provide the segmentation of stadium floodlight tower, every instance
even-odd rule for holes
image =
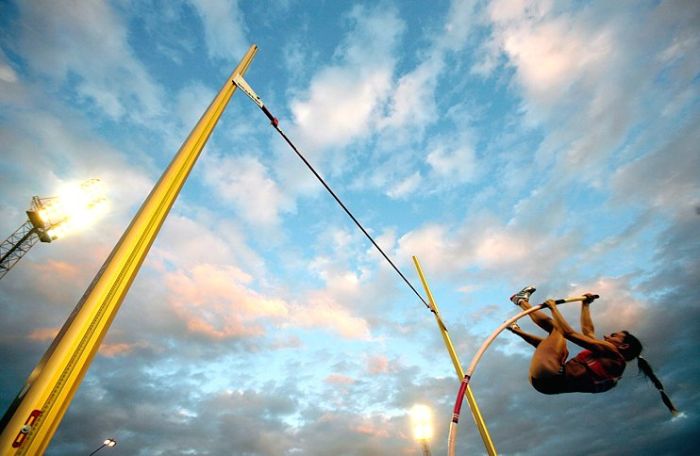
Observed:
[[[49,243],[63,236],[76,228],[87,225],[89,221],[105,208],[106,201],[99,179],[90,179],[81,183],[79,187],[69,187],[59,196],[43,198],[36,196],[32,197],[30,209],[26,211],[28,219],[0,245],[0,279],[39,241]]]
[[[419,404],[415,404],[411,410],[411,418],[413,429],[414,439],[420,444],[423,456],[431,456],[429,442],[433,435],[432,412],[430,408],[425,405]]]

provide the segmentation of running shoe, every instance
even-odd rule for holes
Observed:
[[[536,288],[532,286],[527,286],[517,293],[511,296],[510,299],[517,306],[521,300],[525,300],[529,301],[530,296],[536,291]]]

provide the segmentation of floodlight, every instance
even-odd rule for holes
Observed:
[[[430,456],[430,449],[428,443],[433,436],[432,415],[432,411],[427,405],[417,404],[413,406],[410,412],[414,437],[420,444],[424,456]]]
[[[99,179],[90,179],[80,184],[67,185],[59,192],[59,196],[46,198],[33,196],[30,209],[26,211],[28,219],[13,234],[0,244],[0,279],[4,276],[35,243],[39,241],[49,243],[81,228],[85,228],[106,212],[107,206],[104,187]]]

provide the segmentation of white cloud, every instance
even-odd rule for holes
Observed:
[[[243,20],[243,14],[236,0],[188,0],[195,9],[203,21],[208,54],[211,58],[219,58],[225,60],[235,60],[243,56],[251,43],[247,43],[245,22]]]
[[[451,186],[456,184],[465,183],[473,180],[476,174],[477,162],[475,153],[468,140],[463,135],[459,138],[448,139],[444,141],[436,141],[427,156],[426,161],[431,167],[437,177],[443,185]]]
[[[461,51],[465,47],[479,17],[476,8],[477,3],[472,1],[452,1],[446,16],[446,22],[443,30],[433,40],[429,48],[425,53],[426,58],[413,70],[400,76],[397,82],[393,84],[387,104],[387,112],[378,124],[378,128],[390,130],[384,134],[401,135],[400,130],[411,126],[410,134],[415,142],[423,128],[437,121],[440,116],[437,105],[435,94],[445,65],[444,61],[448,53]]]
[[[692,12],[668,5],[655,5],[640,11],[637,19],[632,20],[622,5],[594,2],[587,8],[574,10],[571,4],[548,1],[528,2],[506,0],[494,2],[487,8],[493,36],[481,49],[489,56],[482,69],[490,68],[502,58],[514,71],[512,85],[521,92],[525,126],[545,127],[548,132],[538,151],[538,165],[544,167],[556,163],[557,180],[567,177],[580,180],[590,175],[621,146],[636,125],[643,125],[658,117],[647,108],[656,103],[675,103],[673,111],[680,112],[680,106],[689,102],[688,92],[679,97],[697,72],[699,59],[691,57],[677,59],[680,51],[695,42],[696,28],[691,23]],[[678,47],[668,45],[673,36],[682,37],[677,43]],[[643,21],[648,27],[639,28],[639,21]],[[672,32],[668,25],[671,21],[675,24]]]
[[[392,91],[387,114],[378,124],[383,128],[402,128],[408,125],[424,126],[434,122],[437,115],[437,109],[434,94],[438,81],[437,77],[443,66],[443,62],[438,57],[433,57],[424,62],[411,72],[401,76]]]
[[[453,240],[449,235],[449,231],[446,227],[436,224],[429,224],[419,229],[413,230],[400,237],[398,241],[398,253],[394,256],[401,258],[409,258],[414,255],[419,259],[426,269],[442,273],[459,268],[459,262],[453,255],[456,251],[456,246]]]
[[[368,339],[370,335],[368,323],[362,318],[355,316],[346,308],[334,300],[328,291],[310,291],[302,302],[292,303],[280,298],[259,293],[251,288],[253,277],[235,266],[200,263],[189,268],[187,274],[182,270],[165,274],[165,281],[169,292],[168,303],[174,313],[185,325],[190,332],[216,340],[258,337],[266,335],[270,327],[318,329],[328,331],[349,339]]]
[[[166,274],[165,281],[170,292],[169,303],[174,313],[184,321],[189,331],[215,339],[236,338],[264,335],[263,320],[269,318],[279,318],[287,315],[289,311],[287,303],[279,299],[266,297],[252,290],[247,286],[252,281],[252,277],[234,266],[216,266],[205,264],[200,264],[191,268],[188,274],[177,272]]]
[[[198,214],[197,218],[188,217],[177,212],[170,214],[165,222],[149,258],[149,262],[162,272],[168,271],[168,265],[162,262],[169,263],[178,269],[189,270],[199,264],[220,264],[235,263],[262,273],[260,268],[262,261],[245,243],[236,227],[224,226],[222,217],[211,214]],[[203,244],[208,247],[203,249]]]
[[[443,32],[437,37],[437,48],[442,50],[459,51],[463,50],[467,43],[470,35],[473,31],[474,25],[478,23],[480,19],[480,15],[477,8],[479,2],[474,0],[452,0],[447,14],[445,18],[445,24]]]
[[[399,238],[396,258],[408,258],[412,255],[417,256],[426,269],[451,277],[462,277],[469,271],[481,277],[492,277],[494,273],[508,281],[536,281],[545,280],[560,264],[571,256],[579,242],[579,235],[574,232],[560,233],[548,230],[546,225],[531,227],[516,224],[505,226],[492,216],[476,216],[464,221],[458,228],[437,224],[429,224],[406,233]]]
[[[377,115],[377,109],[390,87],[390,73],[387,68],[377,68],[373,70],[353,70],[335,67],[326,69],[314,77],[307,95],[304,100],[294,100],[291,105],[295,123],[301,130],[305,143],[313,147],[342,146],[359,137],[365,136],[373,124],[373,116]]]
[[[494,38],[499,47],[490,49],[504,53],[516,71],[516,78],[528,96],[542,106],[551,106],[561,101],[560,97],[567,93],[571,87],[584,78],[598,76],[600,66],[604,65],[610,59],[613,45],[610,34],[605,28],[594,29],[581,18],[565,14],[555,14],[549,0],[532,3],[508,0],[503,2],[498,1],[491,3],[488,12],[495,28]]]
[[[240,216],[250,223],[264,227],[273,227],[279,224],[281,211],[291,211],[292,205],[285,193],[281,191],[278,185],[269,175],[266,167],[254,156],[226,157],[212,157],[205,163],[205,180],[224,200],[232,202],[237,209]]]
[[[391,90],[391,78],[395,60],[394,49],[404,29],[404,25],[399,19],[395,10],[381,7],[368,11],[363,7],[356,6],[347,17],[354,27],[334,53],[340,63],[322,69],[313,77],[309,88],[304,94],[291,102],[291,110],[304,142],[314,148],[345,145],[354,140],[365,136],[371,132],[380,114],[379,109]]]
[[[78,94],[93,103],[108,116],[117,119],[126,116],[138,122],[144,122],[162,113],[162,91],[135,57],[129,46],[127,29],[121,18],[106,2],[88,2],[70,6],[50,1],[19,2],[21,21],[28,26],[20,27],[19,48],[31,68],[39,74],[48,75],[63,83],[71,76],[77,76],[75,87]]]
[[[393,198],[398,199],[406,197],[414,192],[420,185],[422,181],[422,177],[420,172],[416,171],[416,172],[402,180],[390,187],[387,191],[387,195]]]
[[[336,302],[326,291],[325,292],[311,293],[304,303],[295,305],[288,319],[282,324],[283,328],[287,326],[322,329],[333,332],[345,338],[366,340],[370,338],[370,329],[366,320],[352,314],[347,308]]]
[[[207,108],[209,103],[214,99],[216,93],[209,88],[200,83],[196,82],[189,84],[185,87],[177,94],[176,101],[175,112],[179,121],[185,131],[190,131],[200,118]]]
[[[16,73],[9,63],[7,57],[4,52],[0,48],[0,81],[8,83],[14,83],[18,81],[18,77]]]

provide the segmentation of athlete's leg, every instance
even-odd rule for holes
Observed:
[[[519,336],[524,340],[534,347],[537,348],[539,344],[543,341],[543,338],[530,334],[524,331],[514,322],[510,327],[506,328],[510,331]]]
[[[543,311],[538,310],[529,314],[530,317],[534,322],[536,324],[543,329],[548,332],[552,331],[554,327],[552,319],[542,312]],[[532,308],[528,300],[524,299],[520,299],[517,304],[521,309],[526,310]]]
[[[568,354],[566,344],[566,340],[560,330],[553,326],[552,330],[546,338],[539,343],[532,358],[530,368],[530,377],[533,379],[541,379],[561,375],[561,370]]]
[[[536,288],[532,286],[527,286],[518,292],[510,297],[511,302],[519,306],[522,310],[527,310],[531,308],[529,301],[530,296],[536,291]],[[551,332],[553,325],[551,318],[547,317],[544,313],[538,311],[529,314],[531,319],[539,326],[547,332]]]

